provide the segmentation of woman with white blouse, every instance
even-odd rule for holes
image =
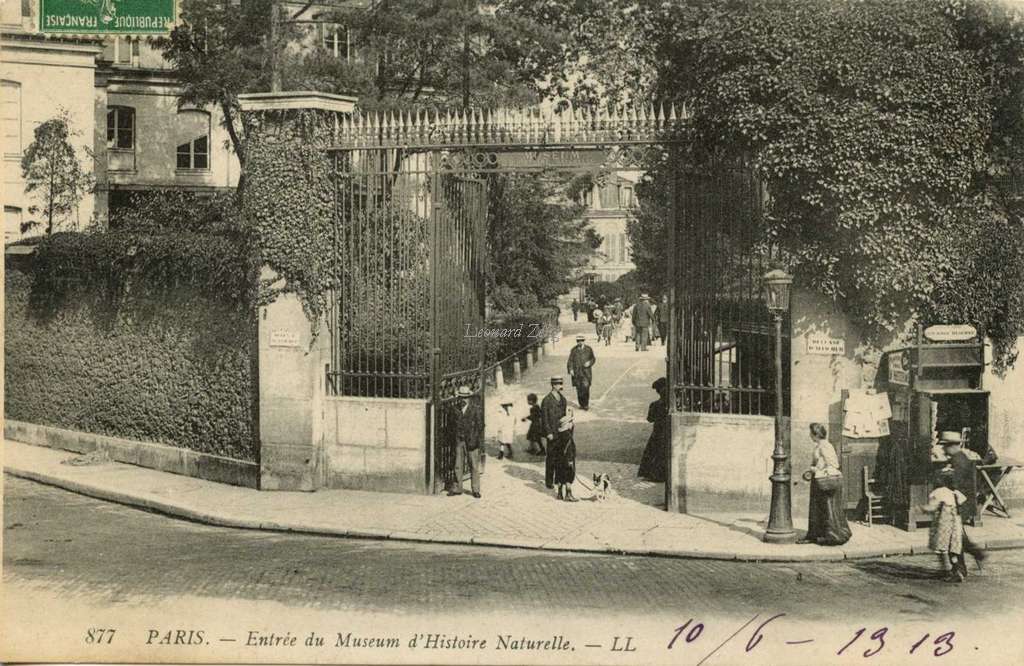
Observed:
[[[811,468],[805,476],[811,480],[808,531],[800,543],[816,543],[820,545],[841,545],[847,542],[852,535],[846,519],[842,488],[843,483],[836,451],[827,438],[827,431],[821,423],[811,423],[810,428],[810,435],[814,443]]]

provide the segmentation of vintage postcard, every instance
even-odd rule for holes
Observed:
[[[990,0],[4,0],[0,20],[4,184],[2,572],[0,661],[14,663],[729,665],[1008,664],[1024,662],[1024,50],[1024,4]]]

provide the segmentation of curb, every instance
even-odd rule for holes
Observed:
[[[918,554],[923,552],[920,545],[884,546],[872,549],[813,551],[792,554],[776,553],[757,554],[716,550],[700,551],[691,548],[676,550],[649,547],[593,546],[528,539],[516,540],[490,536],[463,536],[451,534],[422,534],[404,531],[357,528],[330,528],[232,517],[189,508],[169,502],[140,497],[43,473],[11,467],[4,467],[5,474],[102,500],[194,522],[222,527],[347,538],[397,541],[401,542],[490,547],[563,553],[577,553],[750,562],[813,562],[838,561]],[[1024,548],[1024,538],[995,538],[984,542],[984,548],[992,550]]]

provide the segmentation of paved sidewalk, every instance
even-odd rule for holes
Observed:
[[[764,527],[755,516],[699,517],[667,513],[656,507],[662,486],[635,481],[635,466],[600,463],[602,470],[612,469],[616,485],[625,489],[599,502],[582,483],[577,483],[579,503],[558,502],[543,485],[543,464],[537,458],[503,462],[489,457],[483,481],[484,498],[406,495],[336,490],[311,493],[255,491],[118,463],[79,465],[61,464],[77,454],[6,440],[4,453],[6,473],[103,499],[215,525],[344,536],[556,550],[746,560],[828,560],[926,552],[927,530],[909,533],[885,526],[868,527],[853,523],[853,538],[846,546],[831,548],[808,545],[768,545],[759,540]],[[1012,520],[989,519],[970,534],[989,548],[1024,547],[1024,528]],[[589,472],[581,463],[580,478]]]

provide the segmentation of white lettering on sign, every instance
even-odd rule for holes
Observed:
[[[272,329],[270,333],[270,346],[275,347],[299,347],[299,333],[286,329]]]
[[[936,325],[928,327],[924,331],[924,336],[930,340],[935,342],[962,341],[970,340],[977,337],[977,331],[973,326],[964,324],[958,324],[956,325]]]
[[[831,355],[841,355],[845,354],[845,340],[838,338],[834,338],[818,334],[807,335],[806,342],[806,351],[808,354]]]

